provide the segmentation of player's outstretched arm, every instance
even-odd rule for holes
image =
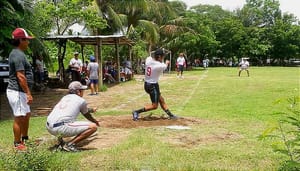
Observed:
[[[91,109],[93,108],[89,108],[87,113],[82,115],[88,120],[94,123],[98,126],[100,126],[99,122],[90,114],[96,111],[96,108]]]

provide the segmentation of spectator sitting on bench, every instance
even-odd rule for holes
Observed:
[[[127,81],[132,79],[133,75],[133,73],[131,69],[132,69],[131,66],[131,62],[129,61],[125,61],[124,63],[123,61],[123,66],[120,71],[121,79],[122,80],[123,78],[123,81]]]
[[[103,81],[107,81],[109,83],[115,83],[116,81],[113,77],[110,72],[110,65],[109,67],[110,63],[108,62],[106,62],[104,67],[103,70]]]

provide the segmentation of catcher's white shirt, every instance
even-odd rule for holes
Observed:
[[[145,68],[145,82],[152,83],[158,83],[159,77],[162,73],[167,67],[167,65],[158,61],[154,60],[151,56],[149,58],[148,56],[145,62],[146,67]]]
[[[71,122],[75,121],[80,112],[84,114],[88,112],[88,110],[86,100],[79,96],[75,94],[69,94],[65,96],[55,105],[55,106],[51,113],[49,114],[47,118],[47,122],[53,124],[64,121],[65,122]]]

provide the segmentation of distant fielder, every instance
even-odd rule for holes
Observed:
[[[184,56],[184,54],[182,53],[180,53],[178,58],[177,59],[176,63],[177,69],[177,77],[183,78],[183,71],[185,67],[186,69],[186,62]]]
[[[240,75],[243,70],[247,70],[246,71],[249,78],[249,69],[248,71],[249,67],[249,63],[246,58],[242,58],[242,60],[239,64],[240,67],[238,76],[240,76]]]
[[[145,66],[145,78],[144,89],[150,96],[150,97],[152,104],[145,105],[143,108],[136,110],[132,112],[134,122],[135,121],[137,121],[140,113],[145,112],[152,110],[157,109],[159,103],[161,107],[169,117],[171,119],[178,119],[176,118],[178,117],[171,113],[164,99],[161,95],[158,82],[160,74],[164,73],[163,72],[167,67],[168,63],[166,64],[162,63],[164,58],[164,51],[161,49],[156,49],[153,59],[151,56],[146,59]]]

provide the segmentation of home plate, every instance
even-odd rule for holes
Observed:
[[[171,126],[166,126],[166,128],[171,129],[182,130],[186,130],[191,129],[191,128],[187,126],[173,125]]]

